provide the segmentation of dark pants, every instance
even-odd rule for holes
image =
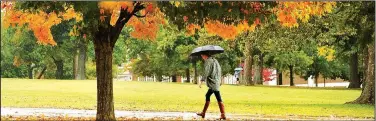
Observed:
[[[222,102],[221,96],[219,91],[213,91],[212,89],[208,89],[208,90],[205,96],[206,96],[206,101],[210,101],[210,98],[213,93],[214,93],[218,102]]]

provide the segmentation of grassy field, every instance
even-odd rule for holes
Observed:
[[[374,117],[374,106],[368,105],[344,104],[344,103],[355,99],[360,95],[361,90],[334,89],[324,88],[315,89],[311,88],[268,87],[264,86],[258,86],[252,87],[228,85],[221,86],[221,92],[227,113],[240,114],[249,114],[253,115],[258,114],[269,116],[285,116],[289,115],[310,116],[364,117]],[[24,107],[47,108],[93,109],[96,109],[96,80],[39,80],[17,79],[11,79],[1,78],[1,107]],[[133,110],[156,111],[183,111],[194,112],[201,111],[205,100],[204,96],[207,90],[207,87],[200,88],[196,85],[190,84],[162,83],[158,82],[128,82],[114,81],[114,96],[115,110]],[[212,102],[207,112],[219,112],[214,94],[211,98]]]

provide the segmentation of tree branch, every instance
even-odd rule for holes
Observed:
[[[52,56],[51,56],[54,62],[56,62],[56,59]]]
[[[144,5],[139,2],[138,2],[134,8],[134,10],[132,12],[133,14],[145,8]]]
[[[146,17],[146,16],[148,12],[144,15],[140,15],[134,14],[133,15],[139,18],[141,18]]]
[[[139,16],[135,14],[137,12],[145,8],[141,2],[135,2],[135,5],[133,11],[129,13],[127,10],[129,9],[122,9],[120,12],[119,18],[118,19],[115,25],[111,30],[111,33],[115,33],[111,36],[111,43],[113,46],[116,42],[118,38],[121,31],[125,25],[130,19],[133,16],[137,16],[135,17]],[[146,17],[146,14],[145,15]]]
[[[134,15],[137,17],[139,15],[134,14],[137,12],[145,8],[140,2],[136,2],[136,4],[132,12],[130,13],[129,14],[126,8],[125,10],[123,9],[121,10],[120,15],[116,23],[116,26],[121,25],[125,25],[125,23],[127,23],[130,18]],[[146,17],[146,14],[145,15]]]

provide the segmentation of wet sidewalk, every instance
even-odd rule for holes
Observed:
[[[1,107],[1,116],[15,116],[13,117],[22,116],[39,116],[41,115],[49,117],[61,116],[78,117],[96,117],[96,110],[87,110],[65,109],[39,108],[19,108]],[[136,111],[123,111],[115,110],[115,115],[117,118],[122,117],[134,117],[140,119],[148,119],[155,118],[170,119],[193,120],[201,120],[201,117],[199,117],[193,112],[158,112]],[[371,120],[373,119],[357,118],[335,117],[313,117],[291,116],[274,116],[252,115],[246,115],[226,114],[226,117],[231,120]],[[219,114],[207,113],[205,119],[211,120],[215,120],[219,118]]]

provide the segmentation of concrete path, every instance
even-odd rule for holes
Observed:
[[[42,115],[49,117],[59,116],[80,117],[96,117],[96,110],[87,110],[65,109],[60,109],[38,108],[19,108],[1,107],[1,116],[11,116],[15,117],[20,116],[38,116]],[[192,112],[156,112],[134,111],[123,111],[115,110],[115,117],[133,117],[141,119],[159,118],[163,118],[170,119],[177,118],[185,120],[200,120],[202,119]],[[356,118],[357,119],[352,118],[340,117],[341,118],[335,117],[316,117],[282,116],[273,116],[251,115],[245,115],[227,114],[227,118],[234,120],[364,120],[366,119]],[[215,120],[219,118],[219,114],[207,113],[205,119],[211,120]]]

